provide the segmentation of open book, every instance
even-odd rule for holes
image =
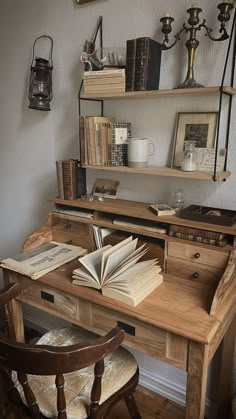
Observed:
[[[86,254],[87,250],[80,247],[61,243],[53,241],[49,242],[32,250],[27,251],[19,254],[13,257],[5,259],[0,263],[0,267],[9,269],[30,277],[33,279],[36,279],[64,264],[78,257]]]
[[[132,235],[114,246],[108,245],[101,248],[79,259],[82,266],[73,271],[72,282],[78,285],[95,288],[101,291],[104,296],[110,297],[130,305],[135,306],[140,302],[163,282],[163,278],[160,273],[161,269],[157,259],[147,260],[138,262],[148,250],[145,244],[136,249],[138,239],[133,240]]]

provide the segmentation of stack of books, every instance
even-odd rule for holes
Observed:
[[[156,41],[148,37],[142,37],[126,41],[126,91],[158,90],[159,88],[160,73],[161,59],[161,45]]]
[[[131,123],[127,122],[115,122],[115,118],[110,117],[80,116],[79,126],[80,146],[80,154],[81,166],[127,166],[127,147],[128,141],[131,137]]]
[[[228,243],[228,237],[226,234],[218,232],[203,230],[190,227],[175,225],[170,225],[169,228],[169,232],[168,234],[173,237],[176,237],[182,239],[193,241],[200,243],[208,244],[210,245],[223,247],[224,246]]]
[[[108,69],[110,70],[90,71],[85,71],[83,79],[84,87],[84,94],[95,96],[101,94],[114,94],[118,93],[125,92],[125,69]]]
[[[58,190],[58,199],[73,200],[81,197],[81,196],[86,194],[86,170],[80,166],[80,162],[75,159],[71,159],[67,160],[60,160],[56,161],[57,184]]]

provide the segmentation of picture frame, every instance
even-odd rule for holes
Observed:
[[[93,196],[98,197],[116,199],[117,197],[118,188],[119,184],[119,181],[110,179],[97,178],[95,182],[93,192]]]
[[[171,167],[180,167],[183,155],[184,145],[185,141],[192,140],[196,141],[195,148],[214,148],[215,144],[216,129],[218,120],[218,112],[188,112],[182,113],[182,112],[177,114],[177,118],[175,138],[172,157]]]

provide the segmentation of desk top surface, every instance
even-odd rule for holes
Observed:
[[[97,290],[72,284],[72,270],[79,266],[79,262],[75,260],[38,279],[37,281],[56,289],[95,303],[108,309],[123,313],[129,316],[147,323],[199,342],[209,344],[224,322],[226,316],[232,319],[236,312],[236,289],[230,294],[224,307],[214,317],[209,315],[208,312],[212,299],[214,290],[208,285],[179,278],[164,274],[164,282],[138,305],[133,307],[104,296]]]

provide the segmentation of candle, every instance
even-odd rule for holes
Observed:
[[[165,12],[167,13],[163,16],[166,17],[170,17],[171,16],[169,12]]]

